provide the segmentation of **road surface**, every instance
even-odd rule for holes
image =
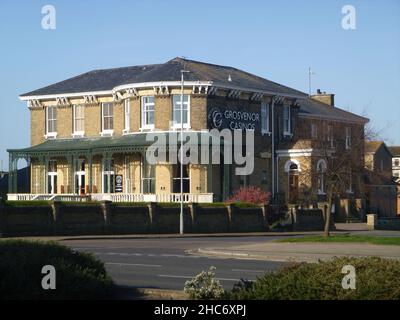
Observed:
[[[86,240],[74,240],[62,241],[62,243],[80,251],[90,252],[94,254],[104,262],[107,269],[117,285],[141,288],[152,288],[176,290],[182,290],[186,281],[192,278],[203,270],[207,270],[211,266],[216,267],[215,274],[225,289],[232,289],[233,285],[242,279],[253,280],[268,271],[277,269],[286,264],[281,262],[214,258],[192,255],[187,253],[188,250],[195,250],[201,247],[220,247],[270,241],[277,238],[269,236],[267,237],[220,237],[190,238],[144,239],[108,239]]]

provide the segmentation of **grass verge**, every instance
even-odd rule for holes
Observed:
[[[331,235],[330,237],[318,236],[310,236],[291,238],[278,239],[276,242],[299,243],[359,243],[367,243],[379,245],[400,245],[400,237],[386,237],[378,236],[356,235]]]

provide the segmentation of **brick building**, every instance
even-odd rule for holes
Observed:
[[[201,139],[208,134],[208,129],[254,129],[254,170],[251,175],[239,176],[234,174],[235,164],[225,164],[221,156],[221,164],[202,164],[190,163],[184,166],[183,177],[184,201],[208,202],[225,199],[242,185],[258,186],[287,201],[296,202],[305,194],[314,201],[325,194],[324,175],[328,165],[321,155],[321,140],[329,145],[330,154],[353,148],[357,141],[364,141],[364,125],[369,120],[334,106],[334,95],[319,92],[311,97],[304,93],[234,68],[176,58],[165,63],[94,71],[21,95],[20,99],[27,102],[31,117],[31,146],[24,149],[10,149],[9,199],[73,199],[78,196],[89,195],[94,199],[110,199],[114,201],[179,201],[181,175],[178,165],[165,161],[150,166],[146,160],[146,151],[149,147],[148,137],[161,132],[172,134],[180,131],[182,124],[185,132]],[[31,169],[31,194],[19,194],[15,174],[18,161],[25,158]],[[185,74],[183,112],[181,108],[181,70],[190,71]],[[354,147],[355,156],[363,161],[363,149]],[[353,192],[351,183],[347,191]]]

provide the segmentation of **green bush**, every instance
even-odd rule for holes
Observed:
[[[297,300],[301,299],[312,300],[387,300],[400,299],[400,261],[373,257],[367,257],[365,258],[335,258],[327,262],[321,262],[313,264],[300,264],[285,268],[275,273],[267,273],[256,281],[252,283],[244,282],[237,284],[228,295],[228,299],[275,300]],[[345,275],[341,272],[344,265],[351,265],[355,267],[356,277],[356,289],[342,289],[342,280]]]
[[[2,240],[0,243],[0,299],[106,299],[111,297],[113,289],[113,284],[111,279],[105,271],[104,264],[92,255],[87,253],[77,252],[71,249],[56,243],[16,240]],[[53,265],[56,271],[56,290],[44,290],[41,285],[42,280],[45,275],[40,272],[44,265]]]

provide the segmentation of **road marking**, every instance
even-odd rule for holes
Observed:
[[[158,277],[173,278],[191,279],[195,278],[193,277],[195,276],[188,276],[170,275],[165,275],[159,274],[161,275],[157,275]],[[240,280],[240,279],[222,278],[216,278],[216,280],[225,281],[230,281],[239,282]]]
[[[264,273],[267,271],[263,270],[254,270],[238,269],[232,269],[233,272],[249,272],[260,273]]]
[[[162,267],[162,265],[158,265],[144,264],[138,264],[122,263],[116,263],[108,262],[104,264],[108,265],[112,265],[127,266],[134,266],[151,267]]]

